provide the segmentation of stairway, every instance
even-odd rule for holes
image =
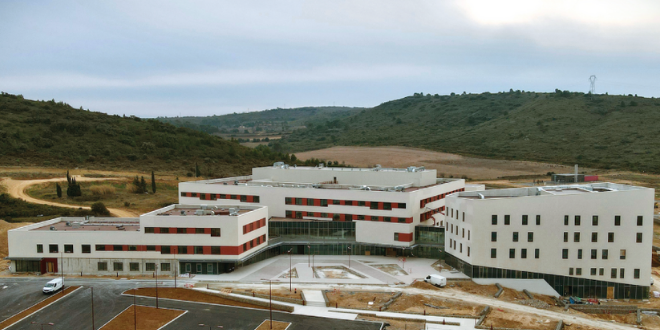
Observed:
[[[306,306],[315,307],[326,307],[326,305],[324,297],[321,291],[319,290],[303,290],[302,292],[303,298],[306,302]]]

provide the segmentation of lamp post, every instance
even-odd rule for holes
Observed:
[[[95,323],[94,306],[93,291],[93,287],[90,287],[91,291],[91,302],[92,320],[92,330],[95,330]]]
[[[311,247],[310,245],[306,246],[308,247],[308,267],[311,267],[310,258],[311,260]]]
[[[290,286],[290,293],[292,290],[292,282],[291,284],[292,278],[292,249],[293,248],[289,249],[287,253],[289,254],[290,258],[290,268],[289,272]]]
[[[63,251],[59,251],[61,252],[60,264],[60,268],[62,283],[62,292],[63,292],[65,288],[64,284],[63,269]]]
[[[175,290],[177,287],[177,275],[178,265],[176,257],[176,254],[178,249],[175,249],[174,254],[174,278]]]
[[[266,279],[262,279],[262,281],[268,281],[269,283],[269,301],[270,319],[270,329],[272,329],[272,282],[274,281],[278,282],[279,280]]]
[[[197,326],[204,327],[208,326],[209,328],[209,330],[213,329],[212,328],[212,326],[211,325],[207,325],[200,323],[201,324],[197,324],[199,325]],[[218,328],[223,328],[223,326],[215,326]]]
[[[313,278],[315,278],[314,266],[315,262],[314,263],[314,258],[316,254],[312,254],[312,266]]]
[[[39,324],[41,325],[41,329],[43,330],[44,325],[52,326],[56,325],[55,324],[51,322],[49,323],[41,324],[37,322],[31,322],[31,324]]]
[[[349,254],[349,269],[351,268],[350,264],[351,266],[350,260],[352,259],[350,259],[352,252],[352,250],[350,246],[348,247],[347,247]]]
[[[134,305],[133,303],[134,309],[133,307],[134,315],[134,329],[137,330],[137,317],[136,302],[137,284],[136,285],[133,291]]]
[[[159,308],[158,301],[158,267],[159,269],[158,264],[155,265],[155,269],[156,287],[156,306],[157,310]]]

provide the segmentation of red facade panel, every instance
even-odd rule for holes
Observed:
[[[412,242],[413,238],[413,233],[399,233],[398,235],[399,241],[404,242]]]
[[[211,254],[211,246],[203,246],[203,254]]]
[[[194,234],[195,232],[195,228],[187,228],[186,233],[189,234]]]

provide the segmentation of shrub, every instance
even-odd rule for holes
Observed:
[[[117,192],[116,191],[115,187],[108,185],[98,185],[90,188],[91,193],[96,196],[104,196],[113,195]]]
[[[91,207],[92,212],[97,215],[110,215],[110,212],[102,202],[95,202]]]

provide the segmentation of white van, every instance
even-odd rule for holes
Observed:
[[[62,289],[63,285],[63,282],[61,278],[57,278],[52,280],[47,283],[43,289],[43,294],[48,294],[56,292],[61,289]]]
[[[426,282],[439,287],[445,287],[447,283],[447,281],[445,277],[436,274],[432,274],[427,276],[424,280]]]

